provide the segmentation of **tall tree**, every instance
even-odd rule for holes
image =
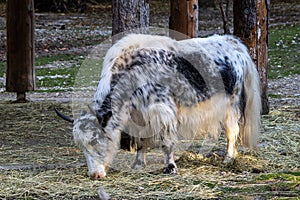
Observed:
[[[171,13],[169,23],[169,28],[172,30],[182,33],[183,34],[176,34],[176,32],[170,32],[170,36],[174,38],[179,40],[184,39],[196,37],[198,36],[198,0],[171,0],[170,2],[171,6],[170,11]]]
[[[261,84],[261,90],[263,113],[261,114],[267,114],[269,111],[269,105],[267,93],[267,82],[268,60],[268,54],[267,56],[268,48],[268,28],[269,12],[270,0],[234,0],[233,4],[234,18],[234,34],[241,38],[247,46],[249,48],[252,58],[256,64],[260,76]]]
[[[150,13],[149,8],[149,0],[113,0],[112,3],[113,18],[112,29],[113,42],[122,37],[124,32],[128,32],[143,33],[147,32],[149,25],[149,18]],[[132,138],[128,135],[122,131],[121,138],[121,142],[120,144],[122,149],[127,149],[132,151],[136,148],[135,143]]]
[[[25,93],[35,89],[35,80],[34,57],[34,5],[33,0],[8,0],[7,3],[7,75],[6,90],[9,92],[17,92],[17,101],[25,101],[26,99]]]
[[[134,30],[140,29],[142,32],[146,30],[149,26],[149,1],[147,0],[113,0],[112,2],[113,16],[112,31],[112,35],[115,35],[124,32],[130,32]]]

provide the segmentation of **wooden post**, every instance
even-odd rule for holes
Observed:
[[[269,7],[270,3],[269,0],[233,0],[234,24],[234,34],[243,40],[243,41],[249,49],[251,55],[253,60],[256,64],[260,77],[261,85],[262,107],[262,114],[267,114],[269,111],[269,105],[267,93],[267,81],[268,59],[267,55],[268,49],[268,31]]]
[[[25,101],[26,97],[25,92],[35,90],[35,81],[34,58],[34,7],[33,0],[8,0],[7,3],[7,73],[6,90],[9,92],[17,92],[17,101]]]
[[[258,70],[260,77],[261,83],[262,99],[262,103],[263,113],[261,114],[268,114],[269,112],[268,91],[267,93],[268,84],[267,80],[268,76],[268,34],[269,16],[269,12],[270,0],[259,0],[261,1],[257,1],[257,59],[257,64]]]
[[[169,28],[172,30],[182,33],[183,34],[176,34],[176,32],[174,32],[170,31],[170,37],[180,40],[189,38],[193,38],[198,36],[198,0],[171,0],[170,3],[170,11],[171,13],[169,23]]]
[[[149,1],[147,0],[113,0],[112,3],[113,18],[112,29],[112,34],[113,36],[123,32],[140,31],[141,33],[145,33],[149,27]],[[122,37],[122,35],[119,36]],[[136,30],[139,29],[141,30]]]

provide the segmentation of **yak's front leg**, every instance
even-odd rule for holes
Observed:
[[[165,156],[165,165],[166,165],[163,169],[163,173],[168,174],[176,174],[177,172],[177,167],[174,158],[174,150],[175,146],[174,142],[170,140],[166,140],[164,137],[162,140],[163,144],[162,145],[162,151],[164,152]]]

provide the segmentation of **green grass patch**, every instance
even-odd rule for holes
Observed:
[[[269,65],[268,78],[274,79],[287,76],[296,74],[300,74],[300,64],[299,60],[300,50],[300,25],[296,25],[292,26],[291,25],[287,26],[280,26],[270,29],[269,40]]]
[[[98,83],[101,71],[102,61],[95,59],[88,59],[84,60],[74,61],[74,64],[70,67],[48,68],[44,68],[36,69],[37,83],[37,87],[39,88],[43,87],[44,89],[40,91],[52,92],[57,91],[64,91],[74,89],[74,91],[84,89],[82,90],[87,90],[88,87],[92,86],[96,87]]]
[[[52,55],[48,56],[38,57],[35,59],[35,66],[40,66],[53,63],[53,62],[58,61],[71,61],[71,60],[78,63],[82,63],[83,62],[79,60],[85,59],[83,57],[72,55],[59,54],[57,55]],[[7,66],[6,62],[0,62],[0,77],[3,77],[4,73],[6,73],[6,70]]]
[[[35,62],[36,66],[40,66],[44,66],[48,64],[53,64],[53,66],[41,68],[37,67],[35,71],[36,77],[36,85],[37,87],[36,92],[47,92],[68,91],[73,89],[77,90],[79,88],[85,87],[96,86],[98,83],[102,65],[102,61],[97,59],[86,59],[82,56],[68,55],[62,55],[55,55],[40,57],[36,58]],[[6,62],[0,62],[0,77],[2,77],[6,71]],[[66,61],[67,64],[61,63],[55,63],[58,61]]]
[[[97,59],[86,59],[82,64],[79,70],[77,75],[75,84],[75,88],[84,87],[94,86],[98,85],[98,83],[100,75],[102,68],[102,61],[101,61]]]
[[[74,85],[75,78],[77,73],[79,69],[79,66],[73,65],[72,67],[62,68],[46,68],[36,69],[36,78],[37,76],[36,82],[37,88],[42,87],[51,88],[55,88],[53,89],[49,89],[55,91],[65,90],[62,88],[68,88]]]
[[[279,99],[283,97],[282,95],[269,93],[268,96],[272,98],[276,98]]]
[[[37,91],[49,92],[66,91],[71,90],[71,87],[74,85],[76,76],[81,64],[83,61],[83,57],[72,55],[58,54],[60,55],[53,55],[42,57],[37,58],[35,62],[35,66],[40,66],[49,64],[53,64],[58,61],[67,61],[71,64],[68,66],[60,66],[52,68],[36,68],[36,81]]]
[[[45,56],[41,57],[37,57],[35,60],[35,66],[39,66],[53,63],[55,61],[63,61],[76,60],[80,59],[79,56],[72,55],[60,54],[56,54],[54,55]]]
[[[55,66],[45,68],[36,68],[35,72],[36,76],[36,84],[37,88],[36,91],[51,92],[71,90],[71,87],[74,86],[76,76],[83,62],[84,56],[59,54],[60,55],[54,55],[39,57],[35,59],[35,66],[43,66],[48,64],[52,64]],[[4,76],[6,72],[6,62],[0,62],[0,77]],[[55,67],[57,61],[67,61],[67,65],[56,66]]]
[[[263,174],[257,177],[256,179],[260,181],[267,181],[274,180],[291,181],[300,184],[300,172],[280,172],[282,173],[277,173]]]

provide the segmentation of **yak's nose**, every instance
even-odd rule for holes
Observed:
[[[104,178],[106,175],[106,173],[96,172],[91,174],[90,175],[91,179],[98,180]]]

